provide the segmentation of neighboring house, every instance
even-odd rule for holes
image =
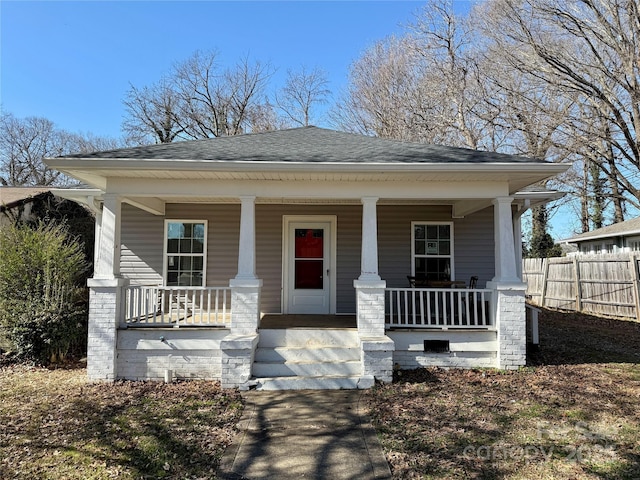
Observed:
[[[367,388],[377,380],[390,382],[393,369],[433,366],[517,368],[525,364],[525,286],[521,279],[520,215],[530,206],[557,197],[551,192],[524,188],[564,171],[569,167],[516,156],[374,138],[311,127],[108,151],[47,159],[48,165],[95,188],[91,191],[68,191],[68,195],[98,206],[96,266],[90,286],[88,376],[92,380],[186,378],[218,378],[224,387],[257,388]]]
[[[30,221],[34,220],[34,215],[32,212],[34,204],[42,201],[50,195],[50,187],[16,187],[0,186],[0,225],[12,224],[18,221]]]
[[[65,197],[61,196],[60,189],[52,187],[15,187],[1,186],[0,191],[0,225],[15,224],[30,224],[35,225],[39,222],[65,223],[71,235],[78,239],[83,243],[86,256],[88,260],[93,259],[94,249],[95,220],[93,214],[81,203],[86,203],[86,196],[81,188],[76,190],[79,194],[80,203],[70,194],[70,190],[62,190]]]
[[[611,253],[634,252],[640,251],[640,217],[611,225],[580,234],[562,241],[561,243],[576,246],[578,251],[574,254],[592,254]]]

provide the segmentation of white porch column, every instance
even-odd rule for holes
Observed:
[[[255,351],[258,341],[258,330],[260,315],[260,296],[262,281],[256,277],[255,228],[255,196],[240,196],[241,210],[237,275],[229,283],[232,291],[231,296],[231,333],[221,341],[221,383],[224,388],[240,387],[242,389],[246,388],[246,383],[251,377]]]
[[[380,278],[378,271],[377,216],[376,206],[378,197],[363,197],[361,200],[363,205],[362,222],[361,257],[361,273],[358,279],[353,281],[356,292],[357,326],[361,344],[361,355],[363,367],[363,380],[362,385],[373,385],[374,378],[389,383],[392,379],[393,358],[394,345],[393,341],[385,335],[385,294],[386,282]]]
[[[361,201],[363,205],[362,226],[361,259],[361,272],[359,280],[370,281],[379,281],[381,279],[378,273],[378,256],[377,233],[377,213],[376,206],[378,199],[377,197],[363,197]]]
[[[498,333],[498,350],[497,367],[505,369],[515,369],[526,364],[526,323],[525,300],[526,286],[518,276],[517,260],[520,256],[516,255],[514,235],[518,230],[514,224],[511,206],[513,198],[509,197],[499,197],[494,200],[495,275],[492,281],[487,283],[487,288],[493,289],[493,311]]]
[[[114,381],[117,377],[117,331],[122,313],[122,297],[123,289],[129,282],[125,279],[119,278],[120,270],[120,243],[121,201],[119,197],[109,194],[104,196],[102,213],[96,215],[96,228],[94,277],[88,280],[90,291],[88,332],[87,371],[90,380]]]
[[[240,196],[241,208],[240,231],[239,243],[238,268],[236,279],[256,279],[255,268],[256,264],[255,259],[255,196]]]
[[[495,253],[495,275],[492,281],[505,283],[522,283],[517,274],[515,250],[514,247],[514,231],[512,211],[511,212],[512,197],[499,197],[493,200],[494,208],[494,231]]]
[[[515,259],[516,259],[516,274],[518,279],[522,280],[522,268],[523,264],[522,243],[521,213],[516,213],[518,214],[514,214],[513,223]]]
[[[120,239],[121,217],[121,200],[118,196],[107,194],[104,197],[102,213],[96,220],[99,224],[99,237],[96,242],[97,251],[95,256],[96,260],[94,267],[94,278],[115,278],[119,276],[120,270]]]

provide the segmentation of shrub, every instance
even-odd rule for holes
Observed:
[[[41,223],[32,228],[24,225],[0,227],[0,324],[17,355],[22,359],[45,363],[62,359],[73,349],[82,346],[86,335],[86,288],[82,285],[83,275],[87,268],[82,244],[69,235],[65,226]]]

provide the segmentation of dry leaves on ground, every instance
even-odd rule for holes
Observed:
[[[529,356],[532,365],[519,371],[422,369],[402,372],[392,385],[378,386],[367,395],[372,419],[381,439],[395,478],[518,478],[581,479],[588,478],[640,479],[640,324],[636,323],[543,310],[540,320],[541,347]]]
[[[118,382],[111,384],[87,384],[85,369],[51,370],[15,366],[0,368],[0,478],[33,479],[65,479],[214,478],[215,469],[225,448],[229,444],[242,409],[241,399],[236,391],[222,391],[217,382],[198,381],[164,384],[155,382]]]

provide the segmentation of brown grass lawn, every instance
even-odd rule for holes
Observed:
[[[640,479],[640,324],[545,311],[540,320],[541,348],[531,356],[531,365],[515,373],[486,370],[469,371],[432,369],[404,372],[390,385],[379,386],[363,394],[395,478],[582,479]],[[213,479],[222,453],[230,441],[243,407],[240,395],[234,391],[222,391],[216,382],[193,381],[170,384],[139,382],[86,384],[84,369],[41,369],[22,366],[0,366],[0,479],[138,479],[142,478]]]
[[[85,369],[49,370],[15,366],[0,369],[0,479],[98,479],[213,478],[222,453],[229,443],[242,410],[241,398],[236,391],[222,391],[217,383],[200,381],[169,384],[142,382],[118,382],[114,384],[86,384]]]
[[[377,387],[366,394],[368,405],[395,479],[425,478],[532,479],[640,479],[640,324],[544,310],[540,319],[541,348],[530,356],[530,366],[516,372],[507,373],[493,370],[475,370],[471,371],[428,369],[401,373],[393,384]]]

